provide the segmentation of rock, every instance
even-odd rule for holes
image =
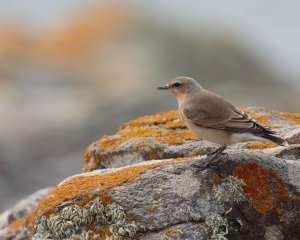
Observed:
[[[23,217],[33,210],[34,208],[41,199],[43,197],[52,189],[50,188],[46,188],[38,191],[34,193],[22,200],[18,202],[15,206],[10,209],[6,210],[5,212],[0,215],[0,229],[2,229],[11,223]]]
[[[145,240],[169,239],[182,239],[201,240],[208,239],[209,236],[207,227],[202,223],[194,223],[190,222],[188,223],[184,223],[173,226],[162,230],[157,232],[150,233],[143,235],[141,235],[140,239]]]
[[[300,146],[295,137],[300,132],[299,115],[295,115],[256,108],[247,108],[247,112],[253,112],[265,124],[277,127],[277,131],[295,144],[285,147],[278,147],[268,143],[249,143],[237,144],[228,148],[217,164],[208,168],[205,154],[217,147],[203,141],[196,141],[196,136],[184,128],[175,111],[140,118],[123,125],[114,136],[105,137],[88,147],[85,157],[84,173],[67,178],[40,200],[34,209],[24,217],[12,223],[0,232],[0,239],[146,239],[244,239],[298,239],[300,234],[299,227],[300,188],[299,173],[300,169],[299,154]]]
[[[121,126],[115,135],[111,136],[105,136],[101,139],[91,144],[86,150],[83,171],[85,172],[103,168],[118,167],[153,159],[166,159],[191,156],[203,155],[215,149],[216,145],[202,141],[197,141],[198,137],[191,132],[187,130],[183,123],[180,119],[177,111],[172,111],[165,113],[159,113],[152,116],[147,116],[136,119]],[[285,138],[291,144],[300,144],[300,114],[295,114],[280,112],[263,108],[254,107],[250,107],[243,110],[263,124],[272,128]],[[270,142],[252,142],[239,144],[228,147],[234,149],[238,149],[243,148],[253,150],[269,150],[268,153],[272,155],[283,149]],[[291,150],[287,150],[288,153],[281,154],[287,154],[293,159],[299,159],[299,154],[292,153]]]
[[[265,235],[265,239],[268,240],[282,240],[284,239],[284,235],[282,233],[280,229],[281,228],[275,225],[272,226],[268,227],[267,227]]]

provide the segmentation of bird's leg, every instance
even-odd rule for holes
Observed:
[[[226,146],[223,146],[219,148],[212,152],[207,154],[207,156],[211,156],[215,155],[215,157],[219,156],[226,148]]]
[[[219,157],[223,152],[226,148],[226,146],[223,146],[219,148],[215,151],[211,153],[207,154],[207,166],[217,165],[220,159]]]
[[[203,159],[203,161],[197,163],[193,163],[192,166],[197,168],[199,170],[203,170],[208,168],[212,166],[217,166],[219,162],[222,159],[218,157],[223,153],[223,152],[226,148],[226,146],[223,146],[212,152],[208,154],[207,153],[207,158]]]

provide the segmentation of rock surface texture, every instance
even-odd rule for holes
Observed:
[[[139,239],[147,240],[166,239],[190,239],[200,240],[212,239],[217,240],[236,239],[297,240],[300,235],[300,218],[299,214],[300,200],[300,114],[283,113],[261,108],[254,107],[243,109],[263,124],[271,127],[288,140],[290,146],[280,147],[268,142],[255,142],[232,145],[228,148],[218,164],[207,168],[205,154],[215,149],[218,146],[199,140],[196,136],[186,129],[175,111],[142,117],[125,124],[112,136],[105,136],[88,147],[85,154],[83,173],[68,178],[45,194],[24,217],[12,220],[8,226],[3,225],[0,235],[0,239]]]

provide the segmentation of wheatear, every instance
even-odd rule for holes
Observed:
[[[178,103],[178,110],[181,117],[187,127],[201,138],[208,141],[221,145],[222,146],[211,154],[214,159],[225,150],[227,145],[240,142],[255,141],[260,141],[267,140],[275,143],[279,145],[287,145],[286,141],[278,136],[276,136],[276,133],[268,128],[262,125],[245,113],[240,110],[224,98],[212,92],[205,89],[194,79],[187,77],[178,77],[162,87],[159,87],[160,90],[169,90],[176,96]]]

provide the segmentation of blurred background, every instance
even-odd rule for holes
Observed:
[[[259,105],[283,111],[299,112],[300,102],[299,90],[300,86],[300,18],[298,1],[251,0],[240,2],[229,0],[225,2],[197,0],[107,1],[78,0],[44,1],[35,0],[19,1],[1,1],[0,0],[0,211],[4,210],[28,194],[43,187],[54,185],[66,177],[81,171],[83,154],[86,147],[103,135],[114,133],[122,123],[139,116],[176,108],[176,99],[168,93],[156,91],[156,87],[165,83],[174,77],[183,75],[194,77],[204,86],[224,96],[239,106],[248,106]]]

